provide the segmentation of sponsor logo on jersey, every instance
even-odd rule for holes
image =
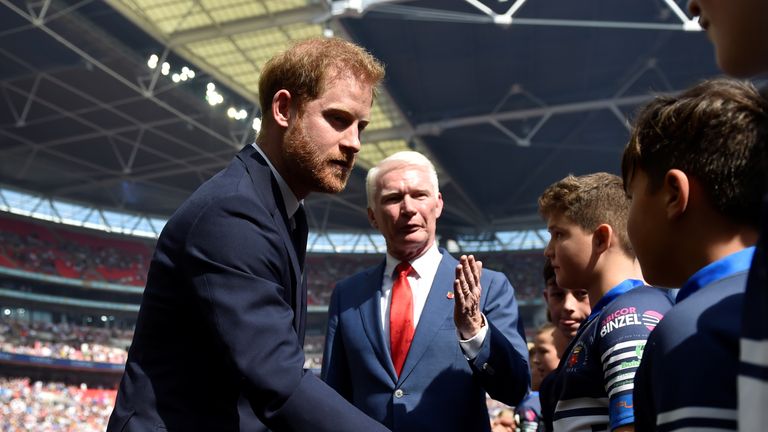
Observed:
[[[620,316],[631,314],[636,314],[638,310],[634,307],[626,307],[619,309],[604,317],[601,325],[605,326],[609,322],[615,319]]]
[[[642,321],[649,330],[653,330],[659,322],[663,317],[663,315],[656,311],[650,310],[642,313]]]
[[[640,361],[641,360],[632,360],[630,361],[621,362],[619,366],[620,370],[639,367]],[[643,355],[641,351],[640,356]]]
[[[616,329],[631,325],[642,325],[644,324],[637,313],[637,309],[634,307],[626,307],[617,310],[607,316],[602,322],[602,326],[600,332],[600,336],[602,337]]]
[[[634,407],[633,399],[631,392],[630,393],[619,395],[610,406],[610,416],[616,418],[622,418],[628,415],[628,411],[631,413]]]

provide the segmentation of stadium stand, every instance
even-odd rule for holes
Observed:
[[[137,286],[144,285],[153,246],[145,242],[86,234],[50,225],[3,217],[0,221],[0,265],[4,267],[83,280],[91,280]]]
[[[6,215],[0,217],[0,368],[0,431],[71,430],[83,431],[104,430],[114,397],[114,389],[126,358],[153,246],[150,241],[80,229]],[[327,305],[335,283],[346,276],[378,264],[382,258],[380,254],[310,253],[307,257],[309,319],[305,341],[306,367],[318,373],[322,360]],[[543,258],[540,252],[476,252],[486,267],[506,273],[515,288],[527,328],[540,307],[540,269]],[[30,296],[30,301],[3,295],[3,291]],[[90,301],[116,309],[108,312],[96,306],[85,307]],[[489,412],[499,411],[500,405],[489,400]],[[127,305],[132,311],[119,311]]]
[[[27,378],[0,378],[0,430],[5,431],[49,432],[54,431],[100,432],[105,430],[108,418],[112,410],[116,390],[90,389],[87,385],[69,386],[64,383],[33,381]]]
[[[99,281],[134,286],[143,286],[148,269],[153,245],[142,241],[88,234],[55,226],[4,217],[0,217],[0,266],[4,267],[86,281]],[[327,305],[335,283],[342,278],[379,263],[382,257],[378,254],[310,254],[307,258],[308,280],[308,304],[313,305]],[[478,256],[484,261],[486,267],[501,271],[507,275],[516,290],[518,300],[530,301],[539,297],[540,289],[540,268],[543,261],[540,253],[520,252],[479,252]]]
[[[23,354],[44,357],[102,363],[124,364],[127,357],[127,349],[132,338],[132,331],[115,329],[72,325],[64,323],[55,324],[47,322],[36,321],[28,322],[12,319],[2,318],[0,322],[0,350],[6,353]]]

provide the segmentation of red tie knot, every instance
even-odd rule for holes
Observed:
[[[406,261],[402,262],[400,262],[395,268],[395,277],[399,277],[404,274],[406,276],[411,273],[413,269],[410,263]]]

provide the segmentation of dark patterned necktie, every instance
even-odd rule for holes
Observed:
[[[303,272],[305,259],[308,231],[308,225],[305,211],[303,205],[297,209],[292,219],[293,220],[291,236],[294,247],[300,266]]]

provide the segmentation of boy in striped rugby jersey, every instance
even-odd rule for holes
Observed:
[[[632,431],[634,422],[632,390],[635,370],[639,364],[648,335],[672,304],[665,292],[645,286],[626,232],[626,223],[629,206],[620,177],[607,173],[598,173],[576,177],[570,175],[548,187],[539,199],[539,211],[546,220],[551,238],[544,252],[550,260],[555,271],[557,284],[566,287],[579,287],[587,290],[592,312],[579,328],[550,379],[549,388],[554,396],[543,402],[556,405],[541,408],[543,412],[553,412],[553,430],[558,431]]]

